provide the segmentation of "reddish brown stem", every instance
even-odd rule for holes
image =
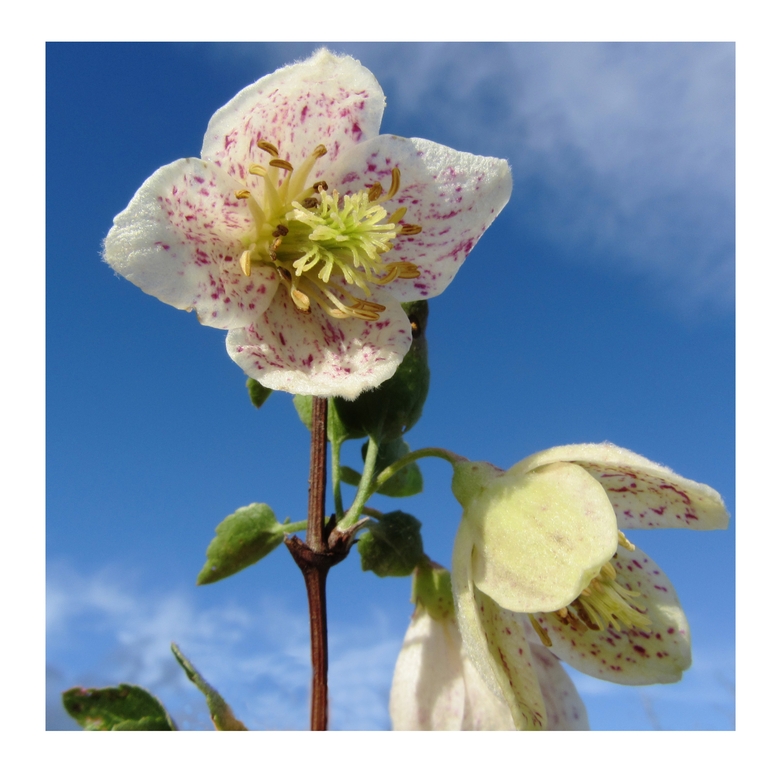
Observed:
[[[328,570],[339,558],[332,557],[329,549],[325,527],[327,400],[323,398],[313,398],[311,433],[311,452],[306,543],[293,536],[285,541],[304,578],[309,604],[312,675],[311,720],[311,730],[326,730],[328,722],[328,687],[327,682],[328,660],[326,594],[325,590]]]

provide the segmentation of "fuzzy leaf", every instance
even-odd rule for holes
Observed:
[[[121,683],[118,687],[97,689],[72,688],[62,694],[64,708],[85,730],[115,731],[120,730],[177,730],[172,719],[158,700],[147,691],[140,687]]]
[[[423,479],[418,465],[414,461],[403,468],[386,482],[379,487],[377,493],[391,497],[407,497],[422,492],[423,486]],[[411,451],[410,446],[400,437],[395,440],[381,444],[379,448],[375,469],[375,473],[377,474]],[[365,460],[368,443],[362,445],[362,456]]]
[[[420,532],[421,524],[414,516],[399,511],[383,514],[381,519],[367,523],[367,529],[358,541],[358,551],[361,557],[361,564],[364,571],[371,570],[378,576],[409,576],[423,557],[423,546]]]
[[[197,579],[197,585],[209,584],[232,575],[262,559],[283,542],[284,532],[270,507],[262,503],[255,503],[238,510],[224,519],[216,528],[216,535],[208,547],[206,553],[206,562]]]

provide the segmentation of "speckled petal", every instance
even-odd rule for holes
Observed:
[[[511,470],[491,480],[484,491],[466,504],[464,514],[473,534],[472,577],[475,585],[503,607],[516,612],[556,611],[574,600],[613,555],[618,545],[616,520],[607,497],[600,486],[575,464],[557,462],[525,474]],[[458,488],[465,465],[455,466],[455,481]]]
[[[315,164],[315,178],[325,178],[329,168],[341,154],[360,142],[378,135],[385,102],[384,94],[373,74],[352,57],[336,55],[322,48],[309,59],[280,69],[242,90],[211,117],[202,148],[202,157],[214,161],[233,177],[242,181],[252,189],[262,186],[257,177],[248,175],[248,168],[253,163],[265,165],[273,158],[257,146],[257,141],[267,141],[275,145],[281,158],[296,166],[319,144],[323,144],[329,152]]]
[[[691,665],[691,652],[689,626],[672,585],[659,566],[639,549],[631,552],[620,547],[612,563],[618,572],[617,581],[628,590],[639,592],[641,596],[636,600],[647,607],[647,614],[652,623],[648,629],[615,629],[610,626],[602,632],[590,630],[582,634],[568,625],[563,625],[554,614],[541,614],[536,617],[549,635],[553,643],[551,650],[561,659],[585,674],[617,683],[632,685],[675,682],[681,679],[682,672]]]
[[[725,529],[728,525],[729,515],[719,494],[711,487],[682,477],[671,470],[630,451],[608,443],[561,446],[534,454],[516,465],[524,471],[556,461],[573,462],[584,468],[603,485],[616,513],[619,527],[625,529],[639,529],[665,527],[701,530]]]
[[[504,610],[473,585],[470,564],[473,547],[473,538],[464,519],[458,529],[453,552],[452,583],[457,618],[466,654],[486,685],[496,695],[502,695],[509,707],[517,730],[543,730],[547,719],[539,684],[533,669],[529,646],[521,626],[519,615]]]
[[[179,309],[195,310],[202,324],[224,329],[240,327],[249,324],[268,307],[277,288],[277,282],[273,270],[257,268],[248,279],[239,267],[239,257],[242,250],[239,237],[253,225],[245,203],[235,198],[236,184],[214,165],[195,159],[183,159],[161,168],[143,184],[125,210],[117,216],[105,242],[104,259],[117,272],[149,294]]]
[[[390,695],[389,710],[394,730],[461,730],[465,707],[465,686],[463,677],[461,640],[454,621],[434,621],[424,608],[418,606],[410,623],[396,665]]]
[[[322,397],[339,396],[352,400],[363,391],[377,386],[392,375],[408,350],[412,340],[409,319],[398,304],[390,303],[375,323],[357,319],[337,320],[331,318],[315,304],[307,314],[296,309],[285,288],[280,288],[267,312],[249,327],[230,331],[226,341],[228,353],[247,374],[269,388],[299,394]]]
[[[571,679],[557,658],[544,645],[530,643],[533,665],[539,682],[547,713],[547,730],[553,731],[582,730],[589,730],[589,724],[585,706]]]
[[[397,167],[400,172],[400,189],[393,199],[382,203],[390,215],[402,206],[408,209],[401,223],[422,226],[422,231],[416,235],[401,235],[394,242],[394,248],[384,258],[388,261],[407,261],[416,265],[422,274],[416,279],[397,279],[386,287],[393,297],[403,302],[434,297],[447,287],[473,247],[508,201],[512,187],[511,173],[505,160],[464,153],[423,139],[408,139],[384,134],[353,149],[333,168],[327,181],[342,194],[353,193],[379,182],[385,191],[390,188],[392,168]]]

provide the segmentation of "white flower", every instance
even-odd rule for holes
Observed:
[[[448,572],[443,571],[449,596],[446,600],[430,600],[427,608],[419,598],[396,664],[390,697],[390,714],[394,730],[516,730],[515,723],[508,705],[501,695],[488,688],[465,652],[454,613]],[[525,673],[536,687],[536,706],[544,715],[543,725],[549,730],[589,730],[585,708],[571,680],[554,655],[538,643],[530,643],[532,660]]]
[[[452,577],[458,621],[467,653],[491,690],[500,691],[525,728],[542,727],[543,714],[536,705],[535,687],[526,673],[531,657],[529,643],[539,638],[559,658],[591,676],[625,684],[676,682],[691,662],[689,628],[674,589],[660,568],[626,539],[619,529],[668,527],[701,530],[726,528],[729,516],[717,491],[685,478],[638,455],[609,444],[564,446],[534,454],[505,472],[485,463],[461,462],[456,465],[452,489],[465,509],[454,547]]]
[[[244,89],[212,117],[204,139],[201,159],[187,158],[163,167],[145,182],[107,235],[104,258],[115,270],[148,293],[180,309],[195,310],[203,324],[228,330],[227,351],[247,374],[267,387],[302,394],[353,398],[390,377],[410,347],[411,326],[399,303],[436,296],[445,289],[474,245],[507,202],[512,186],[507,161],[459,152],[428,141],[378,134],[386,98],[373,75],[350,56],[337,56],[323,49],[307,60],[281,69]]]

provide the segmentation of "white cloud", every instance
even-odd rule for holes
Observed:
[[[150,592],[111,571],[85,576],[58,564],[48,570],[48,728],[58,729],[71,725],[61,711],[59,693],[72,685],[95,687],[128,682],[148,688],[167,707],[181,728],[211,728],[202,696],[187,680],[170,653],[170,641],[176,642],[210,683],[214,685],[251,729],[303,729],[307,728],[310,673],[307,616],[284,608],[277,598],[262,597],[254,615],[235,605],[200,609],[192,592]],[[368,624],[356,626],[330,625],[331,728],[354,729],[388,729],[387,694],[402,637],[391,629],[386,618],[377,611]]]

